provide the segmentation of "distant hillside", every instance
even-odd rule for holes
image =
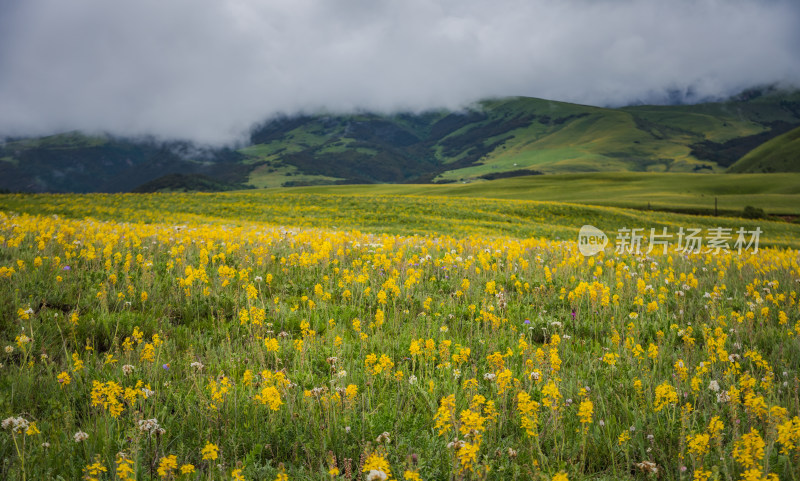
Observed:
[[[752,90],[725,102],[675,106],[639,106],[611,109],[529,98],[509,98],[484,101],[462,111],[441,111],[387,115],[364,113],[345,115],[325,114],[275,118],[251,130],[250,145],[235,151],[224,149],[201,149],[184,142],[161,142],[69,133],[34,139],[8,139],[0,144],[0,189],[15,191],[86,192],[114,192],[153,188],[152,180],[162,190],[284,187],[363,183],[450,183],[538,174],[605,172],[724,172],[746,154],[774,138],[800,126],[800,92],[787,93],[766,89]],[[791,162],[769,162],[769,171],[795,170]],[[203,175],[209,180],[181,179],[171,174]]]
[[[753,90],[726,102],[679,106],[643,106],[609,109],[529,98],[513,98],[485,101],[463,112],[435,112],[419,115],[382,116],[369,114],[344,116],[307,116],[274,120],[253,131],[251,147],[240,150],[251,162],[265,162],[253,171],[249,182],[256,187],[342,183],[421,182],[453,182],[512,175],[615,171],[702,172],[723,172],[751,149],[800,124],[800,94]]]
[[[796,128],[788,132],[762,144],[748,153],[732,166],[728,171],[734,173],[765,173],[788,172],[800,172],[800,128]]]
[[[175,192],[217,192],[242,189],[240,185],[221,182],[201,174],[169,174],[145,183],[132,190],[133,193]]]
[[[254,166],[242,163],[242,155],[230,150],[200,150],[185,142],[157,142],[153,140],[140,140],[120,139],[107,136],[88,136],[75,132],[40,138],[9,140],[0,143],[0,189],[29,192],[128,192],[140,185],[169,174],[203,174],[220,183],[240,187],[246,182]]]

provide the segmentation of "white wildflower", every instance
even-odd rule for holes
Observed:
[[[388,479],[388,477],[386,473],[381,470],[370,470],[367,476],[367,480],[370,481],[384,481]]]
[[[27,430],[30,422],[22,417],[9,417],[2,421],[2,429],[11,429],[14,433]]]

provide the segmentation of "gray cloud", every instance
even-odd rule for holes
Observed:
[[[485,97],[521,95],[599,105],[665,100],[667,91],[691,93],[691,98],[723,97],[754,85],[769,83],[800,85],[800,4],[793,0],[170,0],[11,0],[0,7],[0,134],[40,134],[76,129],[129,135],[150,134],[165,138],[185,138],[207,143],[223,143],[241,138],[253,124],[277,113],[325,110],[337,112],[367,109],[382,111],[456,108]]]

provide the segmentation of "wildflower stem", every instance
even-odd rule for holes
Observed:
[[[20,460],[21,466],[22,477],[23,481],[26,481],[25,456],[24,453],[24,439],[23,442],[23,448],[21,452],[20,450],[16,435],[12,432],[12,436],[17,454]]]

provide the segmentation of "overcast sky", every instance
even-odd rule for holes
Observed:
[[[313,112],[322,109],[334,112],[368,109],[383,111],[456,108],[486,97],[521,95],[598,105],[665,101],[667,91],[691,93],[691,99],[728,96],[754,85],[773,83],[800,85],[800,0],[151,0],[0,0],[0,135],[43,134],[76,129],[130,135],[151,134],[164,138],[185,138],[207,143],[222,143],[242,138],[253,124],[278,113]]]

